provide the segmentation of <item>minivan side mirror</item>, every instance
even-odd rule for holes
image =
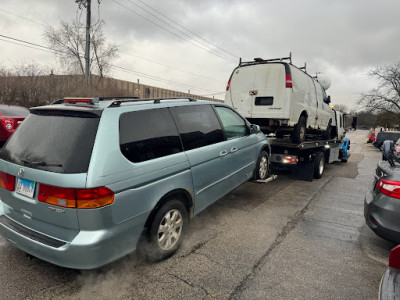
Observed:
[[[260,127],[259,125],[251,124],[250,127],[250,132],[251,134],[255,133],[259,133],[261,130],[260,131]]]

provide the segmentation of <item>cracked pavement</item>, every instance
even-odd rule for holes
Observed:
[[[380,279],[386,268],[389,251],[394,245],[377,237],[365,224],[363,213],[363,202],[365,191],[371,187],[374,168],[380,157],[380,152],[369,144],[365,144],[367,131],[357,131],[348,135],[352,141],[351,148],[352,156],[347,164],[338,162],[327,166],[323,178],[311,182],[295,181],[285,174],[279,174],[277,179],[267,184],[246,183],[211,206],[192,220],[185,240],[181,248],[173,257],[158,263],[143,262],[134,253],[100,269],[82,272],[61,268],[34,258],[29,260],[25,254],[0,238],[0,262],[3,271],[0,275],[0,288],[5,299],[204,299],[376,299]]]

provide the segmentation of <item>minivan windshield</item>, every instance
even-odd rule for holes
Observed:
[[[94,113],[56,110],[47,111],[43,110],[41,111],[34,111],[28,116],[11,137],[0,152],[0,158],[17,164],[33,168],[59,173],[83,173],[87,172],[100,118],[100,117]]]

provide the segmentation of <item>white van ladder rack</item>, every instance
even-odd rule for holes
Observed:
[[[252,61],[242,62],[242,58],[240,58],[239,62],[239,66],[244,65],[251,64],[264,63],[276,61],[281,62],[285,60],[289,60],[289,63],[292,64],[292,53],[290,52],[288,57],[279,58],[269,59],[265,60],[261,58],[254,58],[254,61]]]

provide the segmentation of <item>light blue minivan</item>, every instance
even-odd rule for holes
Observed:
[[[182,241],[188,220],[214,202],[250,179],[266,179],[269,172],[270,147],[267,139],[257,126],[251,125],[230,107],[221,103],[188,99],[147,99],[65,98],[64,103],[32,108],[29,115],[0,152],[0,232],[10,242],[27,253],[60,266],[79,269],[90,269],[102,266],[139,248],[152,260],[167,258],[176,252]]]

